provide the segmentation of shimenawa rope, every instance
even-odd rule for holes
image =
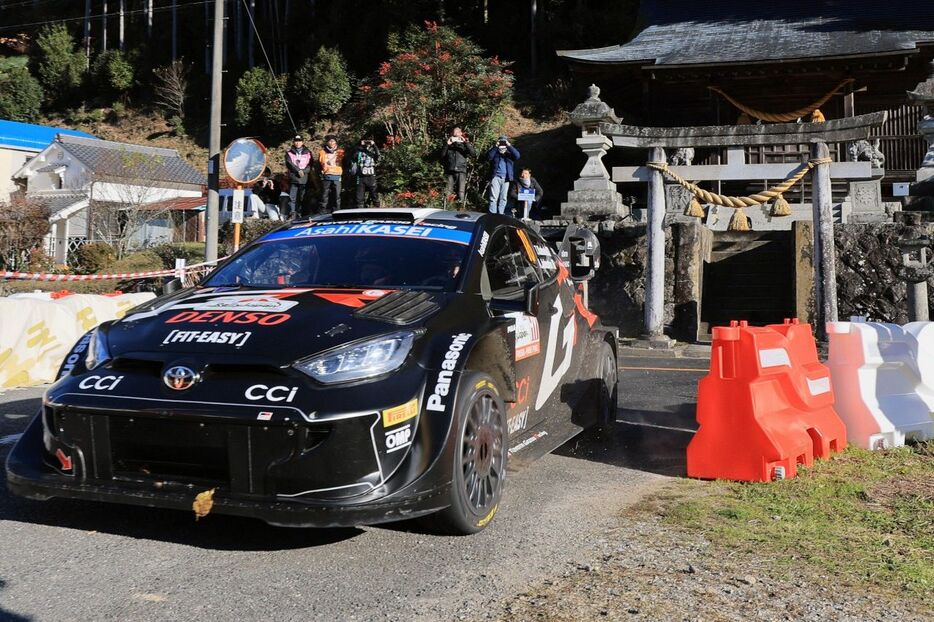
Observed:
[[[843,81],[832,90],[813,103],[800,109],[785,113],[773,113],[762,111],[746,106],[732,97],[716,86],[707,86],[708,89],[719,94],[738,109],[749,116],[763,121],[772,122],[792,122],[813,113],[827,102],[834,95],[838,93],[841,88],[855,81],[851,78]]]

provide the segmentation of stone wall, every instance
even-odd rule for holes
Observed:
[[[835,226],[837,285],[839,318],[844,321],[852,315],[863,315],[877,320],[900,323],[907,322],[906,284],[897,276],[902,260],[896,241],[912,231],[934,237],[934,223],[909,225],[897,222],[880,224],[848,224]],[[590,305],[606,324],[618,326],[622,337],[638,337],[643,329],[644,282],[647,248],[644,224],[616,224],[615,230],[598,232],[601,245],[601,267],[590,284]],[[699,288],[693,282],[702,271],[692,264],[703,260],[704,245],[709,243],[702,225],[677,223],[666,228],[665,301],[665,317],[666,333],[683,340],[689,340],[699,317]],[[810,257],[810,222],[801,222],[796,233],[796,281],[798,316],[806,322],[813,312],[813,300],[808,296],[813,288],[813,268]],[[929,282],[930,309],[934,309],[934,277]],[[691,263],[691,250],[699,254]]]
[[[906,283],[898,277],[898,269],[902,264],[901,252],[896,241],[907,234],[920,232],[929,236],[934,236],[934,224],[907,225],[897,222],[892,223],[864,225],[852,224],[835,226],[835,232],[838,310],[839,319],[846,320],[852,315],[866,316],[874,320],[903,324],[908,322]],[[928,279],[929,303],[934,310],[934,279]]]
[[[647,256],[646,228],[644,224],[624,225],[617,224],[613,231],[605,231],[598,234],[601,245],[601,266],[590,283],[590,305],[606,324],[617,326],[622,336],[638,337],[643,329],[643,307],[645,299],[644,275]],[[670,324],[674,318],[674,279],[670,278],[674,271],[674,255],[671,228],[665,228],[666,240],[665,325]]]

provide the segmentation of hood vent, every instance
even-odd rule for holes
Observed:
[[[398,291],[387,295],[367,305],[354,313],[354,317],[362,319],[378,320],[397,325],[406,325],[415,323],[428,317],[438,310],[439,306],[428,292]]]

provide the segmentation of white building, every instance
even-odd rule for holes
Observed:
[[[107,213],[138,211],[144,205],[152,206],[170,204],[174,199],[202,197],[207,176],[197,171],[173,150],[100,140],[58,133],[55,140],[13,174],[13,178],[24,185],[27,198],[45,203],[50,209],[50,251],[57,263],[66,263],[69,252],[87,241],[117,242],[101,229],[101,215],[105,210],[95,206],[107,206]],[[173,240],[177,225],[164,213],[156,215],[130,234],[132,246],[144,246]]]
[[[75,131],[0,119],[0,203],[9,202],[11,195],[17,190],[17,186],[13,179],[14,174],[23,167],[26,162],[44,149],[53,141],[58,134],[80,136],[90,139],[95,137],[83,132]]]

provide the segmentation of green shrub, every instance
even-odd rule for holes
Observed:
[[[168,269],[175,268],[175,259],[185,259],[187,265],[199,263],[203,262],[205,257],[205,247],[204,243],[196,242],[188,242],[184,243],[174,243],[157,245],[148,250],[158,255],[163,263],[163,268]]]
[[[182,116],[174,115],[168,119],[167,122],[173,129],[172,132],[175,136],[181,137],[185,137],[187,133]]]
[[[319,118],[337,113],[349,99],[352,93],[351,80],[343,57],[338,50],[321,46],[313,58],[308,59],[289,77],[289,89],[290,99],[302,114]]]
[[[156,253],[151,250],[145,250],[132,253],[108,265],[99,272],[104,273],[118,273],[137,272],[156,271],[165,269],[162,258]]]
[[[74,38],[63,23],[49,24],[40,30],[35,42],[33,61],[35,74],[51,99],[61,102],[67,100],[81,86],[85,67],[85,58],[81,51],[76,50]]]
[[[236,122],[243,128],[260,125],[273,126],[264,129],[273,129],[282,125],[286,118],[286,112],[276,86],[277,79],[282,87],[286,84],[286,76],[276,77],[270,72],[263,68],[258,67],[243,73],[236,86],[235,111]]]
[[[96,242],[82,245],[76,252],[76,256],[79,270],[84,273],[99,273],[105,266],[109,266],[116,261],[116,253],[110,245],[102,242]]]
[[[386,127],[388,134],[380,166],[381,188],[395,194],[410,192],[425,194],[443,189],[443,172],[438,158],[440,149],[450,130],[456,125],[462,128],[481,155],[494,141],[503,123],[505,107],[511,99],[513,79],[511,72],[495,57],[485,57],[480,47],[450,28],[427,22],[423,28],[411,28],[401,35],[391,36],[388,45],[392,57],[381,64],[376,74],[360,86],[361,101],[369,112],[369,125]],[[469,194],[476,201],[485,176],[478,172],[470,176]]]
[[[107,50],[97,55],[91,69],[94,84],[99,90],[117,95],[125,95],[133,86],[135,73],[133,65],[124,53],[119,50]]]
[[[24,122],[33,122],[39,119],[43,99],[43,91],[39,81],[32,76],[27,67],[20,65],[0,69],[0,118]]]

